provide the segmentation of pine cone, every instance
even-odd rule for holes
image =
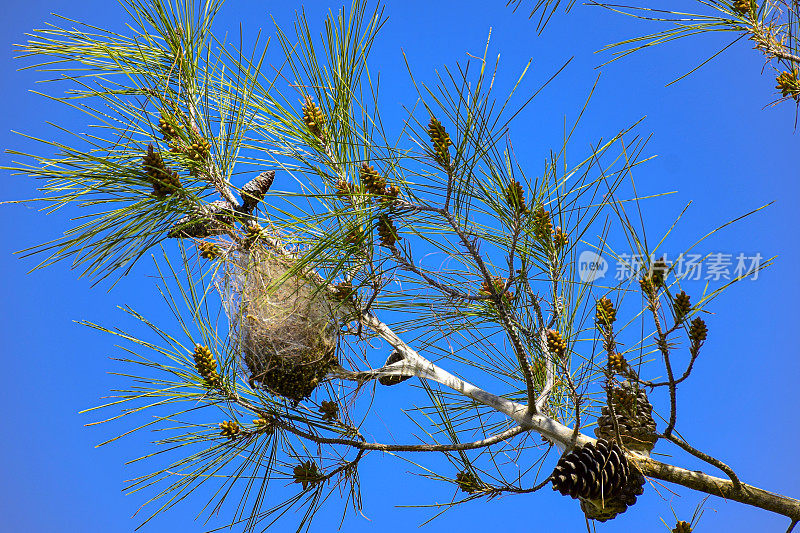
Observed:
[[[159,198],[165,198],[181,188],[180,180],[177,173],[174,173],[166,166],[160,153],[155,151],[152,144],[148,144],[148,153],[143,157],[143,166],[150,182],[153,187],[153,195]]]
[[[690,298],[683,290],[674,297],[673,304],[673,308],[675,316],[676,323],[681,322],[686,315],[691,311],[691,303]]]
[[[615,443],[600,439],[595,443],[589,443],[581,447],[577,447],[570,451],[563,454],[551,475],[553,489],[559,491],[562,495],[593,500],[600,498],[612,498],[620,494],[628,482],[630,473],[627,460],[623,452]]]
[[[627,483],[622,489],[618,495],[608,498],[602,498],[594,500],[585,499],[581,499],[581,508],[588,519],[596,520],[600,522],[604,522],[612,519],[626,511],[628,507],[632,506],[637,502],[637,497],[644,493],[645,478],[639,471],[634,468],[630,468],[630,475]]]
[[[385,193],[386,183],[386,179],[371,166],[366,163],[363,163],[359,171],[361,180],[367,192],[374,195],[382,195]]]
[[[613,372],[617,374],[625,374],[628,369],[628,364],[623,355],[619,351],[611,354],[608,358],[610,367]]]
[[[605,326],[610,326],[616,319],[616,311],[612,301],[608,298],[604,297],[597,300],[596,307],[596,321],[598,325]]]
[[[693,319],[689,328],[690,352],[695,358],[707,337],[708,329],[703,319],[699,317]]]
[[[506,284],[506,280],[498,276],[494,276],[492,282],[493,288],[496,293],[501,293]],[[488,282],[485,280],[481,283],[480,293],[484,295],[492,295],[492,288]],[[513,298],[513,291],[507,290],[501,295],[505,298],[509,299]]]
[[[334,401],[322,401],[321,403],[320,412],[324,421],[334,421],[338,419],[339,405]]]
[[[387,214],[381,214],[378,219],[377,229],[379,237],[380,244],[387,247],[393,247],[396,243],[396,241],[401,240],[393,223]]]
[[[212,388],[218,388],[221,384],[221,379],[218,373],[216,360],[207,346],[196,344],[194,355],[195,366],[198,373],[204,380],[207,387]]]
[[[206,241],[202,241],[197,244],[197,248],[199,252],[200,257],[211,260],[215,259],[220,256],[220,251],[218,247],[214,244]]]
[[[221,430],[221,435],[231,440],[236,438],[240,432],[240,426],[234,421],[225,421],[221,423],[220,422],[219,426]]]
[[[800,79],[797,70],[793,72],[784,71],[779,74],[776,79],[777,84],[776,87],[781,93],[784,98],[790,96],[797,100],[800,100]]]
[[[507,205],[516,213],[522,214],[526,212],[526,204],[524,194],[524,190],[521,184],[517,180],[512,179],[505,191],[505,197]]]
[[[565,355],[567,347],[566,343],[560,333],[555,330],[548,330],[546,336],[548,351],[554,356],[562,359]]]
[[[569,239],[566,233],[560,227],[556,227],[554,231],[554,235],[553,240],[555,249],[559,250],[567,246]]]
[[[313,461],[309,460],[294,467],[293,474],[294,482],[302,484],[303,490],[306,490],[308,486],[313,486],[321,481],[322,476],[318,469],[316,464]]]
[[[737,14],[741,16],[745,16],[749,15],[750,11],[751,4],[750,0],[734,0],[732,4],[733,11]]]
[[[302,107],[303,117],[303,121],[310,133],[323,142],[326,140],[325,127],[325,117],[321,109],[315,104],[310,96],[306,96]]]
[[[553,232],[553,227],[550,215],[548,211],[547,212],[541,204],[535,211],[533,217],[533,228],[534,236],[540,241],[544,241],[550,238]]]
[[[645,453],[649,455],[653,448],[657,438],[655,434],[656,425],[652,415],[652,408],[645,391],[626,381],[620,385],[614,387],[609,395],[614,409],[614,418],[608,405],[603,407],[594,432],[597,438],[616,442],[618,432],[623,446],[628,449]]]
[[[667,272],[669,268],[666,262],[662,257],[653,263],[651,267],[650,280],[654,287],[659,287],[663,286],[665,277]]]
[[[201,138],[187,147],[186,146],[185,155],[194,163],[203,163],[210,157],[210,144],[208,140],[204,138]]]
[[[275,177],[275,170],[269,170],[261,173],[255,178],[242,187],[241,194],[243,201],[243,208],[248,212],[252,211],[263,198],[271,186]]]
[[[433,157],[436,162],[446,170],[449,171],[451,162],[449,148],[452,143],[450,137],[439,120],[432,117],[429,123],[428,132],[433,148]]]
[[[378,382],[382,385],[387,386],[391,386],[396,385],[405,381],[411,378],[411,376],[382,376],[378,378]],[[404,359],[398,351],[393,351],[387,359],[384,366],[387,366],[400,361]]]
[[[678,521],[675,528],[672,531],[672,533],[692,533],[692,529],[690,523],[685,521]]]
[[[457,474],[456,479],[459,489],[466,493],[471,494],[481,491],[482,484],[480,480],[473,474],[470,471],[466,470]]]

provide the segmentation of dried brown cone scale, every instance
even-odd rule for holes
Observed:
[[[577,447],[563,454],[550,477],[553,489],[559,491],[562,495],[591,500],[602,498],[611,498],[620,494],[628,482],[630,473],[628,463],[624,453],[616,443],[600,439],[595,443],[589,443],[581,447]]]
[[[396,385],[405,381],[411,378],[411,376],[381,376],[377,381],[382,385],[387,386],[391,386]],[[404,359],[400,353],[394,350],[387,359],[384,366],[387,366],[401,361]]]
[[[609,395],[614,411],[607,405],[603,407],[594,432],[596,437],[617,442],[618,436],[624,448],[649,454],[655,445],[656,438],[656,424],[652,415],[652,407],[644,390],[638,388],[629,381],[613,388]]]

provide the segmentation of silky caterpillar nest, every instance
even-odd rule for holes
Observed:
[[[335,352],[337,337],[336,304],[327,298],[328,292],[301,273],[291,273],[293,262],[291,256],[283,256],[258,244],[238,251],[225,274],[226,297],[232,331],[237,339],[251,383],[259,383],[269,391],[295,401],[306,399],[337,362]]]

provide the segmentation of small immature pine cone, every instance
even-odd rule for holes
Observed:
[[[321,109],[313,101],[310,96],[306,96],[302,107],[303,117],[303,121],[310,133],[323,142],[326,140],[325,127],[325,117]]]
[[[505,190],[505,197],[507,205],[514,211],[514,213],[522,214],[526,212],[526,204],[524,194],[524,190],[521,184],[513,178]]]
[[[550,353],[559,358],[563,358],[566,352],[567,346],[563,338],[559,332],[551,329],[546,333],[547,346]]]
[[[569,239],[566,233],[560,227],[556,227],[554,231],[554,236],[553,240],[555,249],[560,250],[566,247],[569,242]]]
[[[240,426],[234,421],[225,421],[221,423],[220,422],[219,426],[221,430],[221,435],[229,439],[235,439],[240,432]]]
[[[220,256],[220,251],[218,247],[214,244],[206,241],[202,241],[197,244],[197,248],[201,257],[210,260],[215,259]]]
[[[459,472],[456,477],[456,481],[460,490],[466,493],[471,494],[481,491],[482,484],[480,481],[472,472],[465,470],[466,471]]]
[[[180,139],[180,133],[183,128],[180,124],[175,121],[174,118],[162,113],[159,120],[159,130],[166,141],[171,142],[176,141]]]
[[[676,323],[680,323],[691,310],[691,306],[690,297],[683,290],[674,297],[673,304],[673,308],[675,316]]]
[[[401,191],[399,187],[393,184],[387,186],[383,194],[385,197],[384,204],[393,205],[399,197]]]
[[[616,319],[616,311],[612,302],[608,297],[604,297],[597,300],[596,307],[596,321],[599,326],[610,326]]]
[[[208,347],[196,343],[194,355],[195,366],[199,375],[204,378],[206,386],[210,388],[218,388],[221,384],[221,379],[218,370],[217,363]]]
[[[498,276],[494,276],[492,284],[495,292],[500,293],[505,286],[506,280]],[[484,295],[492,295],[492,288],[488,282],[485,279],[482,283],[480,290],[480,293]],[[507,290],[501,295],[505,298],[509,299],[513,298],[513,291]]]
[[[692,533],[692,529],[689,522],[683,521],[678,521],[675,528],[672,531],[672,533]]]
[[[428,132],[433,148],[433,158],[439,165],[447,171],[449,171],[451,162],[449,148],[452,143],[450,137],[439,120],[432,117],[429,123]]]
[[[334,401],[322,401],[321,406],[319,410],[322,415],[322,419],[325,421],[334,421],[338,419],[339,405]]]
[[[776,79],[777,83],[776,87],[781,93],[784,98],[790,96],[796,100],[800,100],[800,78],[797,70],[792,72],[784,71],[779,74]]]
[[[276,420],[275,416],[267,413],[261,413],[258,418],[253,420],[253,423],[256,427],[258,432],[262,433],[266,433],[270,434],[274,432],[276,425]]]
[[[623,355],[619,352],[615,352],[608,356],[609,365],[612,371],[617,374],[624,374],[628,368],[628,364]]]
[[[402,239],[397,233],[397,230],[389,217],[385,214],[381,214],[378,219],[377,229],[379,236],[379,241],[381,245],[388,247],[394,247],[397,241]]]
[[[166,166],[160,153],[155,151],[152,144],[148,144],[148,153],[143,158],[143,166],[153,187],[153,195],[159,198],[165,198],[181,188],[181,184],[177,173],[174,173]]]
[[[265,236],[264,228],[257,224],[247,225],[246,232],[244,238],[244,246],[247,247],[251,246],[255,243],[264,238]]]
[[[371,166],[366,163],[363,163],[359,171],[360,177],[366,191],[374,195],[382,195],[385,193],[386,183],[386,179]]]
[[[543,205],[539,205],[535,211],[533,217],[533,229],[534,235],[538,240],[543,242],[551,237],[553,233],[553,227],[550,215],[550,213],[544,209]]]
[[[210,144],[208,140],[204,138],[200,138],[200,139],[188,146],[185,152],[186,156],[195,163],[201,163],[207,160],[210,155]]]
[[[306,490],[308,486],[313,486],[321,481],[322,476],[318,469],[316,464],[310,460],[302,463],[294,467],[293,474],[294,482],[302,484],[303,490]]]
[[[696,354],[700,347],[707,338],[708,329],[703,319],[699,317],[692,320],[689,330],[689,339],[691,344],[690,349],[691,353]]]
[[[665,260],[662,258],[655,261],[652,266],[652,271],[650,274],[650,280],[655,287],[660,287],[663,285],[665,276],[668,270],[668,266]]]
[[[751,0],[734,0],[732,4],[733,11],[737,14],[744,17],[750,14]]]

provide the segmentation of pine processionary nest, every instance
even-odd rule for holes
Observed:
[[[308,397],[333,366],[338,363],[335,353],[337,334],[335,305],[327,297],[328,292],[301,273],[292,273],[293,258],[267,249],[259,244],[245,249],[236,250],[224,275],[223,284],[223,296],[231,323],[231,329],[237,339],[251,383],[257,382],[270,391],[289,399],[298,401]]]

